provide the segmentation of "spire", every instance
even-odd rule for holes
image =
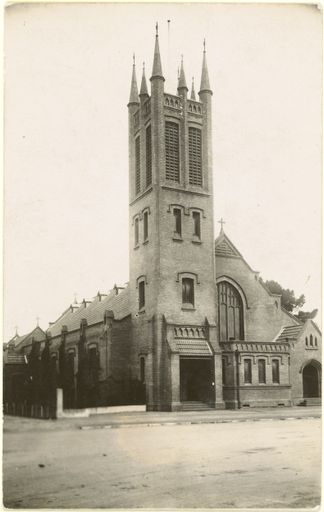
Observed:
[[[190,99],[195,101],[196,99],[196,97],[194,87],[194,77],[192,77],[192,83],[191,92]]]
[[[183,63],[183,56],[181,56],[181,60],[180,73],[178,79],[178,89],[181,89],[185,88],[188,92],[188,90],[186,82],[184,70]]]
[[[131,88],[130,93],[129,104],[139,103],[138,92],[137,81],[136,77],[135,62],[135,54],[133,54],[133,68],[132,73]]]
[[[156,36],[155,43],[154,56],[152,73],[151,80],[156,77],[163,78],[164,81],[164,79],[162,71],[162,68],[160,54],[159,46],[158,31],[158,23],[156,23]]]
[[[146,80],[145,73],[145,64],[143,61],[143,69],[141,85],[140,92],[139,96],[148,96],[148,92]]]
[[[200,88],[200,92],[207,91],[211,91],[209,80],[209,79],[206,56],[206,47],[205,38],[204,41],[203,61],[202,68],[201,81]]]

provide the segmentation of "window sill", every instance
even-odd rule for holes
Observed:
[[[193,238],[192,241],[192,243],[197,244],[202,244],[202,241],[198,238]]]
[[[308,350],[318,350],[318,347],[307,347],[306,345],[305,349]]]
[[[140,245],[139,244],[134,246],[134,250],[135,250],[139,249]]]
[[[149,240],[147,239],[143,242],[143,246],[144,245],[148,244]]]
[[[140,315],[145,313],[145,308],[143,308],[139,310],[138,313]]]
[[[183,305],[181,309],[185,311],[196,311],[196,308],[194,306],[190,305]]]
[[[174,234],[172,239],[175,241],[180,242],[184,241],[183,240],[183,239],[180,235]]]

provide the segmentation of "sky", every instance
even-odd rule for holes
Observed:
[[[38,316],[40,326],[45,329],[75,300],[94,297],[99,290],[104,293],[116,284],[123,286],[128,280],[128,129],[127,105],[129,97],[133,52],[136,56],[137,78],[140,83],[142,64],[145,60],[147,78],[151,75],[156,21],[159,25],[161,56],[166,92],[176,93],[177,71],[182,55],[188,85],[195,76],[196,93],[199,89],[203,43],[205,37],[210,80],[213,91],[213,151],[215,238],[220,228],[219,219],[224,217],[226,233],[254,270],[259,271],[264,279],[274,279],[284,287],[306,295],[305,311],[319,308],[321,299],[321,151],[322,37],[321,14],[317,7],[308,5],[213,4],[29,4],[8,6],[5,13],[5,93],[4,342],[13,337],[16,325],[20,335],[34,329]]]

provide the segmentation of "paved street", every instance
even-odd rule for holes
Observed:
[[[265,417],[255,421],[256,412],[246,419],[250,412],[229,416],[236,421],[225,423],[210,423],[217,413],[211,412],[208,423],[190,424],[199,421],[199,413],[163,415],[151,413],[158,421],[147,420],[151,426],[134,422],[142,415],[134,415],[130,428],[118,428],[118,415],[64,421],[50,422],[6,417],[4,428],[4,502],[7,507],[34,508],[100,508],[153,508],[197,507],[218,508],[255,508],[314,507],[320,503],[320,419],[309,410],[303,408],[299,415],[291,409],[287,419]],[[222,412],[224,419],[230,412]],[[162,421],[165,416],[169,421]]]

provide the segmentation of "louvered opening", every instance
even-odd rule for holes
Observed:
[[[202,186],[202,162],[201,139],[201,130],[197,129],[198,128],[189,127],[189,182],[191,185]]]
[[[141,189],[140,170],[140,139],[138,136],[135,141],[135,170],[136,174],[135,181],[135,194],[139,194]]]
[[[170,122],[166,122],[165,129],[165,141],[166,163],[166,179],[175,182],[179,182],[179,126],[175,123]]]
[[[146,130],[146,186],[147,186],[151,185],[152,181],[152,153],[151,132],[151,125],[149,125]]]

